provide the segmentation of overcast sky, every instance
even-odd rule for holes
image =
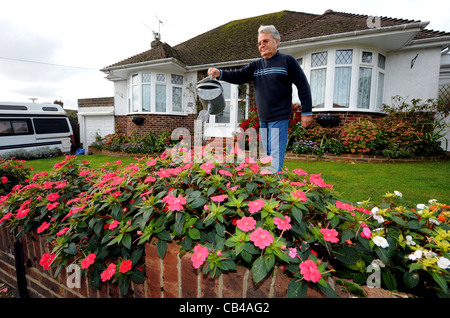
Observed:
[[[230,21],[285,10],[321,14],[328,9],[343,12],[425,21],[429,21],[428,29],[450,32],[450,1],[432,0],[366,0],[362,1],[344,0],[337,1],[261,0],[257,1],[239,0],[216,1],[196,0],[185,1],[156,0],[79,0],[75,1],[47,0],[19,0],[11,1],[1,0],[0,21],[0,101],[10,101],[29,102],[31,98],[38,98],[37,102],[51,102],[61,99],[68,108],[76,109],[78,98],[108,97],[114,95],[113,84],[105,79],[105,74],[99,71],[102,68],[149,49],[153,36],[152,30],[161,33],[162,41],[174,46],[189,39]]]

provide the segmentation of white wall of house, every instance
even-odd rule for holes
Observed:
[[[399,51],[388,54],[386,61],[386,79],[385,86],[384,103],[390,105],[392,97],[396,96],[400,96],[408,101],[412,99],[421,99],[424,101],[431,98],[435,100],[438,96],[438,87],[440,67],[440,48],[431,48],[427,49],[423,49]],[[412,62],[415,64],[411,67]]]
[[[128,104],[127,99],[128,101],[127,90],[127,80],[123,80],[119,81],[115,81],[114,84],[114,90],[115,94],[114,95],[115,115],[127,115],[128,111]]]

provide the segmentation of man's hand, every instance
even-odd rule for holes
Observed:
[[[313,117],[311,116],[302,116],[301,119],[301,124],[303,128],[307,128],[312,122],[313,121]]]
[[[209,68],[208,71],[208,75],[211,75],[212,74],[214,78],[219,78],[220,76],[220,70],[216,68]]]

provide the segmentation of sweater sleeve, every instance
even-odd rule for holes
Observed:
[[[225,81],[234,84],[239,85],[251,82],[253,80],[254,76],[254,68],[253,63],[251,63],[247,65],[238,70],[224,70],[220,69],[221,74],[219,80]]]
[[[290,61],[290,66],[292,70],[290,73],[292,77],[292,81],[296,86],[298,91],[298,95],[301,102],[302,110],[302,116],[312,116],[312,98],[311,93],[310,86],[307,80],[306,76],[300,66],[293,57]]]

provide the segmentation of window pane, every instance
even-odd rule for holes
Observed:
[[[37,134],[63,133],[66,133],[71,132],[70,131],[67,118],[58,118],[60,119],[55,118],[49,119],[51,118],[34,118],[33,120],[35,128]]]
[[[351,50],[337,50],[336,53],[336,64],[352,64],[352,55],[353,51]]]
[[[182,88],[178,87],[173,87],[172,90],[172,111],[177,112],[181,112],[182,110]]]
[[[142,76],[142,83],[150,83],[151,81],[151,73],[143,73]]]
[[[28,125],[26,121],[25,120],[21,120],[19,121],[12,121],[12,126],[15,134],[25,134],[29,133]]]
[[[384,70],[385,68],[386,57],[384,55],[380,54],[378,56],[378,67]]]
[[[133,85],[138,84],[138,75],[136,74],[137,75],[133,75],[132,78],[132,83]]]
[[[137,112],[139,108],[138,102],[139,96],[139,92],[138,87],[139,86],[135,85],[133,86],[132,87],[132,110],[133,112]]]
[[[143,84],[142,87],[142,105],[143,111],[147,111],[150,112],[151,110],[151,85],[149,84]]]
[[[352,67],[340,67],[335,70],[334,92],[333,103],[333,107],[349,107],[350,92],[351,78],[351,73]]]
[[[372,63],[372,53],[370,52],[364,52],[363,50],[362,58],[362,62],[365,63]]]
[[[166,86],[164,85],[156,85],[156,112],[166,112]]]
[[[166,75],[164,74],[157,74],[156,77],[156,81],[159,82],[165,82],[166,80]]]
[[[311,73],[311,78],[310,83],[312,98],[312,103],[313,107],[324,107],[325,96],[326,76],[326,69],[321,69],[317,70],[312,70]]]
[[[384,74],[380,72],[378,77],[377,96],[377,101],[376,108],[378,109],[382,109],[382,106],[384,94],[384,84],[385,74]]]
[[[358,95],[357,108],[369,109],[370,103],[371,78],[372,74],[372,70],[371,68],[367,68],[361,67],[360,70],[359,74]]]
[[[321,52],[312,54],[311,63],[311,67],[316,67],[323,66],[327,65],[327,59],[328,53],[326,50],[325,52]]]
[[[171,77],[171,83],[174,84],[179,85],[183,85],[183,76],[179,75],[176,75],[172,74]]]
[[[0,134],[12,134],[13,132],[12,126],[10,121],[9,120],[7,121],[0,121]]]

